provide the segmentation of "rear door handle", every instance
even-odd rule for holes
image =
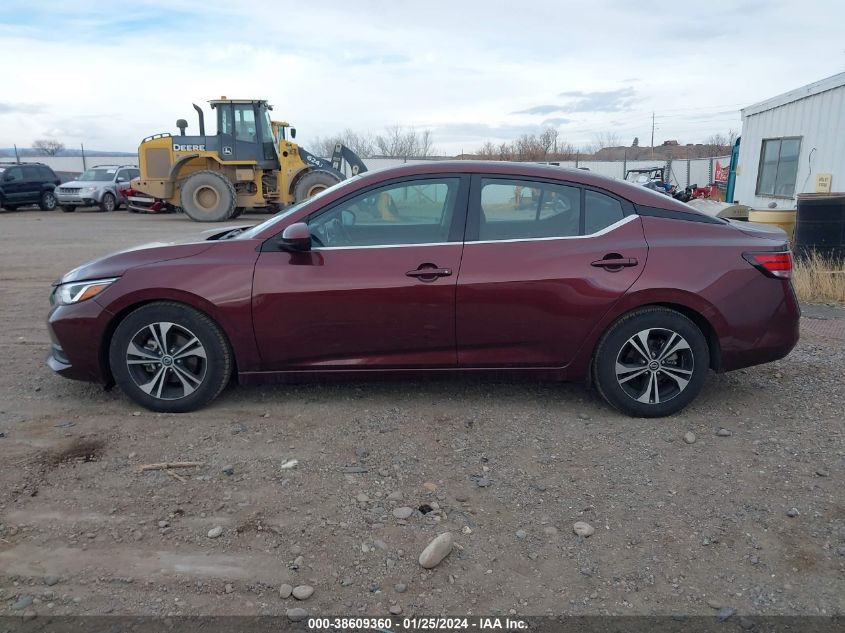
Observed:
[[[448,268],[421,268],[405,272],[406,276],[417,278],[423,281],[430,281],[439,277],[452,276],[452,270]]]
[[[618,270],[624,267],[632,267],[638,265],[638,260],[635,258],[613,257],[598,260],[591,262],[591,266],[598,267],[602,267],[609,270],[614,269]]]

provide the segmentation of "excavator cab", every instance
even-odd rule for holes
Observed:
[[[278,150],[274,136],[270,116],[271,105],[263,100],[231,100],[223,98],[208,102],[217,115],[217,134],[219,158],[223,162],[248,163],[254,160],[258,168],[269,170],[276,170],[280,168]]]

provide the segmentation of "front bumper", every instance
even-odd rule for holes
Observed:
[[[112,315],[93,299],[76,304],[68,305],[56,305],[50,311],[47,324],[52,346],[47,357],[47,365],[58,374],[67,378],[105,384],[111,382],[105,355],[101,354],[102,346]]]
[[[59,205],[72,206],[92,206],[99,203],[93,195],[62,194],[57,192],[56,195],[57,202]]]

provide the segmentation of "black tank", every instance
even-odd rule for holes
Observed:
[[[820,193],[798,194],[797,217],[794,238],[796,255],[800,257],[808,256],[813,250],[827,259],[845,260],[845,192],[838,193]]]

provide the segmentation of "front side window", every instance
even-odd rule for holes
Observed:
[[[580,200],[580,188],[570,186],[519,180],[481,179],[480,211],[478,239],[482,241],[493,240],[521,239],[574,236],[579,234],[581,209]]]
[[[315,247],[346,247],[404,245],[448,242],[454,212],[460,178],[443,178],[418,180],[388,185],[368,191],[315,216],[308,222]]]
[[[779,138],[762,140],[761,155],[756,194],[759,195],[790,198],[794,195],[796,182],[801,139],[797,138]]]

